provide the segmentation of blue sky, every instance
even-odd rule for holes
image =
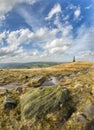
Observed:
[[[0,0],[0,62],[22,62],[43,61],[58,61],[56,62],[63,61],[71,61],[74,55],[75,57],[76,55],[76,59],[80,61],[94,61],[94,0],[82,0],[84,1],[78,0]]]

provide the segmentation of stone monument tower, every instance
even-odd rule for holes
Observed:
[[[76,62],[75,57],[74,55],[73,60],[73,62]]]

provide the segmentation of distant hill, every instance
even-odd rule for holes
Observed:
[[[18,68],[16,69],[25,68],[29,68],[27,69],[32,68],[36,68],[40,67],[38,68],[48,67],[61,64],[59,61],[59,63],[57,62],[33,62],[29,63],[0,63],[0,69],[5,69]]]

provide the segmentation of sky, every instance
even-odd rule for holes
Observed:
[[[94,0],[0,0],[0,63],[11,62],[28,62],[47,61],[64,62],[68,61],[72,61],[73,57],[74,56],[75,56],[77,61],[94,61]]]

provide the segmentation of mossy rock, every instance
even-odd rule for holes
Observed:
[[[38,88],[34,88],[30,91],[23,95],[21,100],[21,104],[22,118],[26,120],[34,120],[34,122],[38,122],[36,123],[36,126],[39,121],[45,124],[46,121],[46,125],[48,124],[54,127],[56,127],[53,125],[59,124],[59,121],[62,121],[63,124],[64,120],[67,120],[73,110],[74,105],[72,100],[70,94],[69,90],[65,87],[59,86],[48,86],[50,87]],[[52,114],[54,116],[51,116]],[[47,118],[50,117],[52,118]],[[49,114],[50,116],[48,116]]]
[[[45,77],[41,76],[37,77],[34,78],[29,80],[29,83],[28,81],[27,86],[32,87],[37,87],[41,86],[41,84],[47,79]]]

